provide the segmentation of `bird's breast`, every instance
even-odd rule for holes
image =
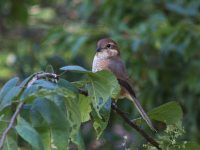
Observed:
[[[99,58],[98,56],[95,56],[93,61],[92,70],[94,72],[100,71],[103,70],[109,70],[108,65],[109,67],[110,60],[108,59]]]

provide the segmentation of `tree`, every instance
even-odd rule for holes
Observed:
[[[18,2],[9,0],[2,0],[0,3],[0,44],[0,81],[1,87],[14,76],[18,76],[22,81],[33,73],[44,69],[49,63],[53,66],[56,74],[61,74],[60,67],[71,64],[81,65],[89,70],[94,54],[95,44],[98,39],[102,37],[109,37],[117,41],[128,70],[142,104],[146,110],[152,110],[168,102],[175,101],[179,103],[183,109],[183,125],[185,132],[182,137],[183,139],[199,143],[199,128],[200,124],[199,117],[199,79],[200,75],[199,68],[199,8],[200,2],[196,1],[177,0],[173,1],[145,0],[140,1],[132,0],[125,1],[99,0],[93,0],[79,1],[75,0],[45,1],[22,1]],[[135,146],[138,147],[145,141],[136,134],[132,135],[132,129],[124,124],[122,120],[111,112],[110,122],[99,141],[102,148],[110,148],[117,143],[122,143],[125,141],[127,147]],[[91,123],[84,123],[82,133],[85,140],[86,147],[90,147],[96,142],[93,130],[85,130]],[[137,114],[128,101],[119,101],[117,103],[121,110],[129,112],[128,116],[136,118]],[[82,80],[82,74],[69,72],[61,77],[71,82]],[[127,135],[128,139],[124,140],[123,135]],[[88,132],[92,133],[92,135],[85,134]]]

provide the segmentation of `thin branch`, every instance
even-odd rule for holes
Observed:
[[[22,93],[23,93],[25,89],[26,88],[28,88],[37,80],[45,78],[51,78],[57,80],[59,79],[59,76],[53,73],[48,73],[45,72],[41,73],[37,73],[32,76],[26,83],[24,87],[25,87],[25,88],[22,88],[22,89],[17,97],[20,97]],[[16,119],[22,108],[25,102],[26,101],[21,101],[18,105],[16,110],[12,117],[11,118],[11,119],[8,126],[4,131],[2,134],[0,141],[0,150],[3,149],[3,145],[6,137],[9,131],[10,131],[14,124]]]
[[[4,148],[3,147],[4,142],[7,134],[8,134],[9,131],[12,127],[19,113],[23,106],[24,102],[20,102],[17,108],[10,121],[8,126],[4,131],[1,137],[0,144],[0,149]]]
[[[112,102],[111,108],[112,106],[112,108],[118,115],[124,119],[124,122],[125,120],[127,124],[128,124],[142,135],[148,142],[154,146],[159,150],[161,150],[160,146],[159,148],[159,143],[157,142],[151,137],[143,130],[128,118],[123,111],[120,110],[117,106],[115,102]]]
[[[159,143],[157,142],[151,137],[143,130],[137,125],[129,119],[126,115],[126,113],[119,109],[114,101],[113,100],[111,107],[118,115],[124,119],[124,121],[137,131],[151,144],[157,148],[159,150],[161,150],[160,146],[159,148]],[[86,91],[79,89],[79,93],[84,95],[87,96],[88,96],[88,95],[87,91]]]

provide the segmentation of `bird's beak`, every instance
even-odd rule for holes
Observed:
[[[102,48],[101,47],[97,47],[96,50],[98,52],[100,52]]]

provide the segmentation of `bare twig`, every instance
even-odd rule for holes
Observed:
[[[114,111],[120,116],[124,119],[124,122],[125,120],[127,124],[128,124],[133,128],[139,132],[145,139],[159,150],[161,150],[160,146],[159,148],[159,143],[157,142],[151,137],[143,130],[133,122],[125,115],[123,111],[120,110],[117,106],[115,102],[114,103],[113,101],[111,106]]]
[[[37,73],[32,76],[26,83],[24,87],[25,87],[25,88],[22,88],[22,89],[17,97],[20,97],[24,91],[25,89],[26,88],[28,88],[37,80],[45,78],[51,78],[57,80],[58,80],[59,76],[53,73],[48,73],[44,72],[42,73]],[[0,141],[0,150],[3,149],[3,145],[6,137],[8,133],[13,126],[17,117],[21,110],[25,102],[26,101],[21,101],[18,105],[15,112],[11,118],[11,119],[8,126],[4,131],[2,134]]]

